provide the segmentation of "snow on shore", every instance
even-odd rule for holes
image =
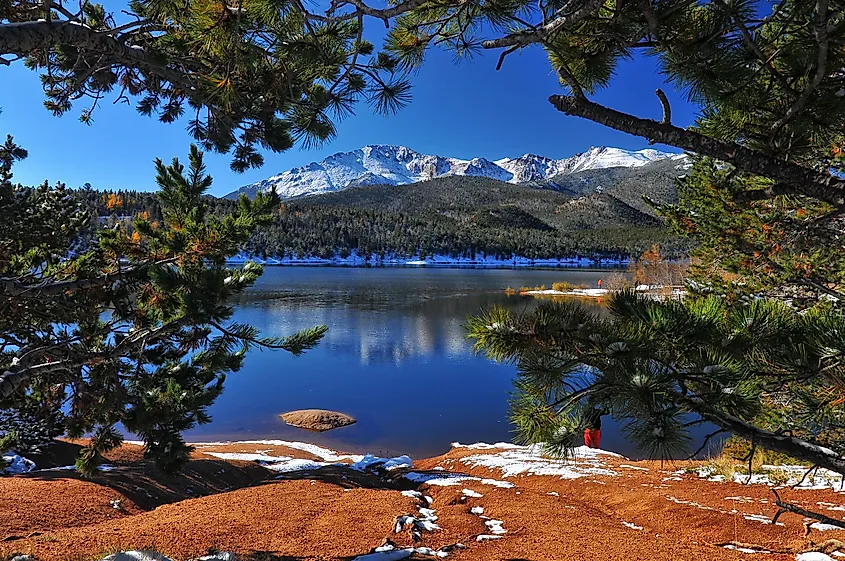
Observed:
[[[489,453],[466,456],[458,461],[469,467],[482,467],[500,470],[505,478],[521,475],[535,475],[554,476],[566,479],[573,479],[591,476],[618,476],[618,473],[607,468],[601,456],[621,458],[618,454],[598,449],[593,449],[582,446],[574,449],[571,458],[565,459],[550,458],[543,454],[543,446],[539,444],[530,446],[504,445],[457,445],[457,447],[488,450],[498,448],[503,451],[496,453]]]
[[[254,461],[274,471],[287,472],[318,469],[328,465],[344,465],[359,471],[385,470],[389,471],[405,469],[401,476],[411,481],[436,486],[461,486],[470,481],[501,488],[513,488],[513,483],[496,479],[479,477],[445,470],[415,471],[413,461],[409,456],[385,458],[369,454],[363,455],[344,454],[322,447],[305,443],[277,440],[257,440],[230,443],[240,445],[250,444],[283,447],[305,451],[320,458],[316,460],[299,459],[266,450],[257,450],[253,452],[235,452],[207,451],[202,448],[223,446],[228,443],[199,443],[195,445],[199,451],[217,458],[228,460]],[[572,479],[587,477],[620,475],[605,465],[603,458],[623,458],[617,454],[583,446],[575,448],[569,458],[559,459],[548,457],[543,451],[543,445],[521,446],[508,443],[485,443],[463,444],[456,442],[451,445],[456,449],[475,450],[480,452],[456,460],[468,468],[483,468],[499,470],[505,479],[520,475],[541,475]]]
[[[563,291],[551,289],[546,289],[542,290],[531,290],[520,293],[523,294],[538,296],[565,296],[598,297],[602,297],[608,295],[611,291],[607,289],[575,289]]]
[[[275,440],[250,440],[234,442],[205,442],[193,444],[199,451],[211,456],[225,460],[236,460],[256,462],[268,469],[282,473],[287,472],[311,470],[318,469],[325,466],[339,464],[348,461],[356,464],[365,460],[366,456],[340,454],[336,451],[313,444],[293,441]],[[230,444],[271,446],[282,447],[305,452],[321,459],[319,461],[297,458],[289,456],[268,454],[268,451],[258,450],[252,453],[208,451],[202,448],[218,447]]]
[[[520,292],[520,294],[536,296],[572,296],[594,298],[600,298],[616,292],[608,289],[594,288],[574,288],[569,290],[562,290],[547,289],[539,290],[531,290]],[[648,285],[639,285],[634,288],[635,291],[654,297],[662,297],[667,296],[673,299],[680,298],[686,295],[686,290],[678,287],[650,286]],[[663,291],[667,288],[672,288],[668,295],[664,295]]]

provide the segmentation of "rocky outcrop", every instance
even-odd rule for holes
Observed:
[[[303,409],[281,414],[280,416],[288,425],[313,431],[322,432],[350,425],[356,423],[356,419],[348,415],[333,411],[318,409]]]

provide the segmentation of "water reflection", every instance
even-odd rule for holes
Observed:
[[[242,371],[228,377],[226,390],[211,410],[214,421],[189,433],[191,439],[236,439],[259,438],[304,439],[347,450],[404,453],[419,457],[446,452],[451,441],[503,441],[511,438],[506,406],[515,370],[512,365],[497,365],[475,354],[463,328],[467,316],[497,304],[524,311],[537,304],[534,298],[504,295],[504,286],[532,286],[562,281],[593,286],[607,272],[546,270],[269,268],[256,286],[239,301],[235,319],[253,324],[267,335],[283,335],[311,325],[326,324],[330,329],[322,344],[304,356],[295,358],[280,352],[250,353]],[[319,435],[284,426],[277,415],[293,409],[312,408],[338,409],[359,419],[356,425]],[[609,434],[606,441],[609,447],[626,448],[620,437]]]

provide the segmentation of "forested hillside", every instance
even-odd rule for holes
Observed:
[[[567,174],[559,175],[547,181],[531,183],[531,186],[556,190],[574,196],[579,196],[601,191],[647,214],[654,216],[654,210],[643,199],[642,195],[646,194],[653,200],[674,204],[678,199],[676,180],[691,164],[689,159],[680,157],[656,161],[641,167],[614,167],[588,170]]]
[[[480,253],[505,258],[515,255],[539,259],[578,256],[614,258],[640,254],[657,242],[672,256],[684,252],[688,246],[669,233],[642,199],[642,193],[662,201],[673,200],[677,196],[665,173],[637,174],[645,179],[638,183],[628,176],[639,171],[628,169],[623,174],[609,169],[578,173],[571,189],[558,184],[555,188],[511,184],[485,178],[452,176],[401,186],[363,186],[338,192],[290,200],[282,204],[274,224],[257,229],[244,251],[262,257],[322,257],[380,254],[408,256],[437,254],[470,257]],[[81,190],[76,194],[87,198],[102,227],[145,211],[153,221],[159,217],[158,203],[150,194],[135,192],[104,193]],[[214,198],[211,209],[220,214],[233,210],[236,201]]]
[[[360,254],[392,252],[408,255],[433,253],[456,256],[472,256],[479,252],[505,258],[516,255],[532,258],[550,258],[575,255],[625,256],[640,253],[656,242],[676,253],[683,249],[654,217],[638,210],[605,192],[575,198],[565,193],[506,183],[484,178],[452,176],[403,186],[368,186],[294,200],[286,204],[274,227],[261,230],[252,238],[250,250],[263,255],[312,255],[329,258],[337,249],[343,254],[355,250]]]

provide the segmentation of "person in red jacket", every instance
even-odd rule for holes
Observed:
[[[589,448],[600,448],[601,432],[601,417],[606,413],[602,410],[598,408],[592,408],[585,414],[584,419],[585,426],[584,435],[584,444]]]

